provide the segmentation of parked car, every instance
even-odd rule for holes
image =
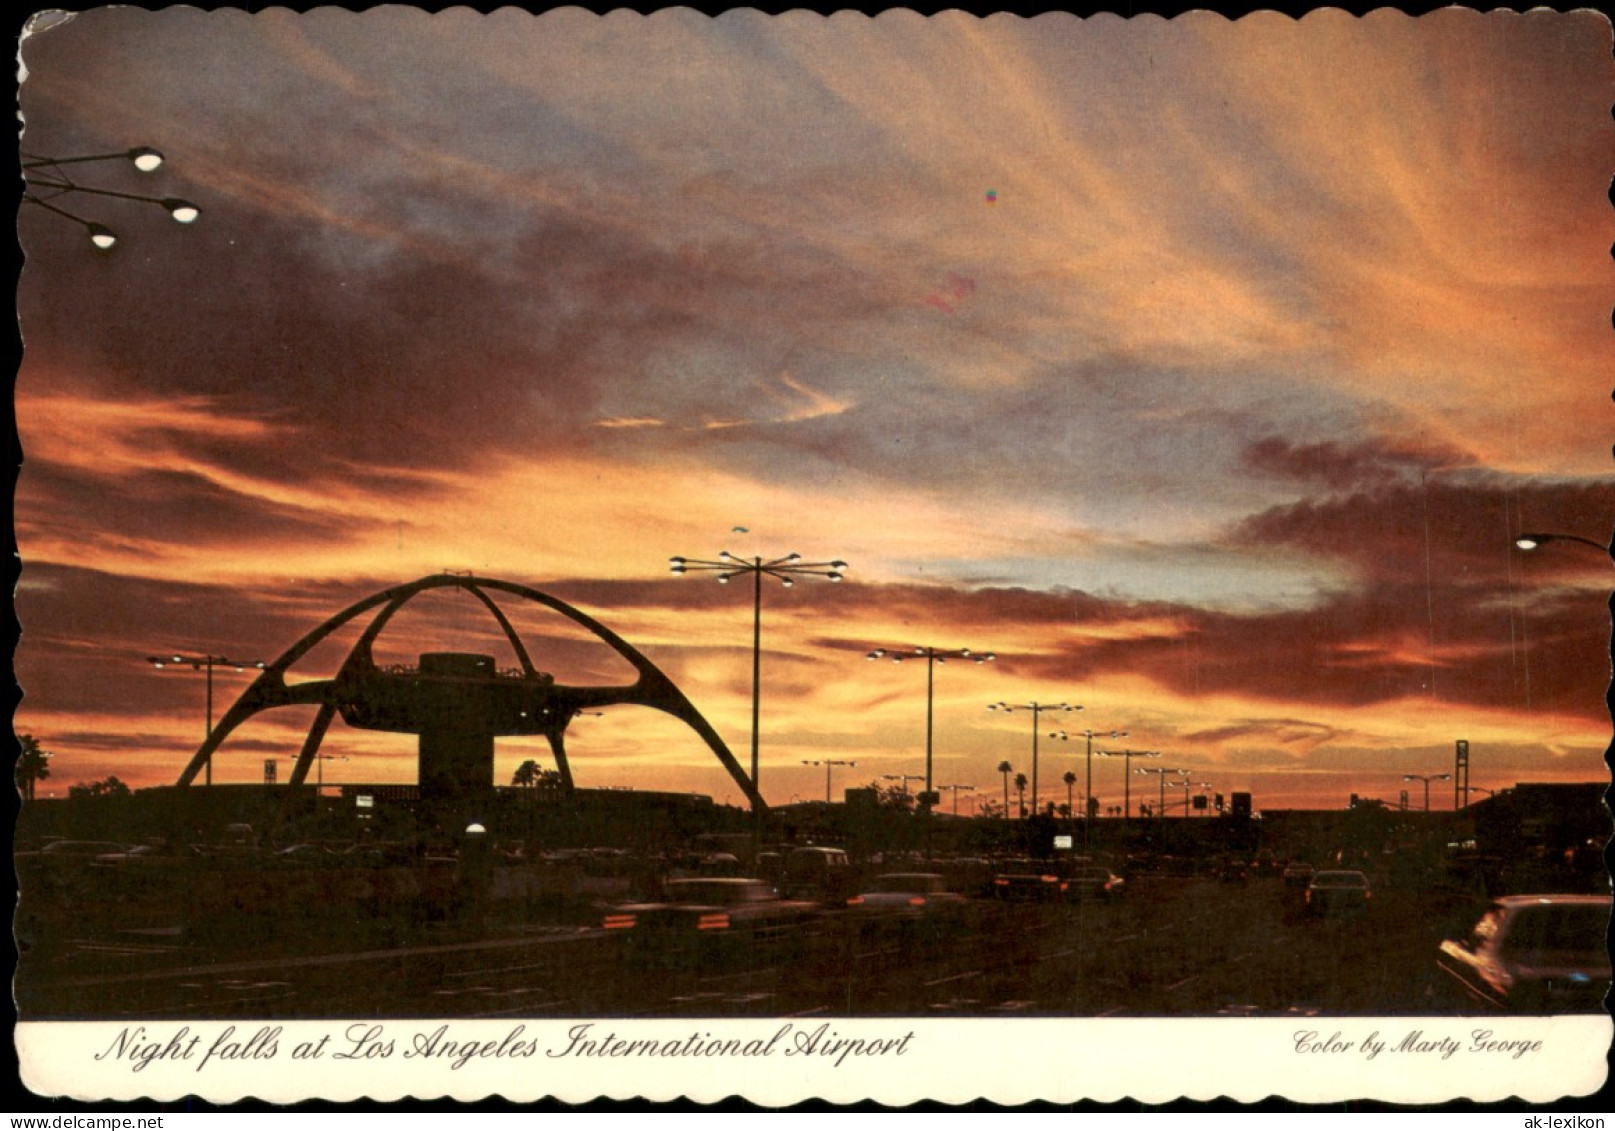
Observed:
[[[108,851],[93,857],[92,866],[104,869],[126,869],[180,868],[200,866],[207,857],[202,848],[194,845],[168,844],[153,844],[147,843],[127,847],[119,851]]]
[[[810,846],[791,849],[784,859],[785,893],[793,899],[806,899],[839,903],[856,892],[855,871],[845,850],[827,846]]]
[[[1496,898],[1466,938],[1441,942],[1437,965],[1448,977],[1446,989],[1456,991],[1461,1003],[1512,1012],[1548,1014],[1603,1011],[1602,1001],[1611,981],[1611,964],[1605,941],[1613,904],[1609,895],[1539,894]]]
[[[647,959],[691,959],[700,963],[738,948],[750,948],[794,941],[816,920],[819,908],[812,902],[782,898],[776,888],[765,880],[742,877],[716,877],[670,880],[664,886],[664,899],[653,903],[629,903],[610,907],[600,922],[606,931],[625,935],[637,956]]]
[[[1101,898],[1106,900],[1119,898],[1125,893],[1125,880],[1104,866],[1093,864],[1078,864],[1073,867],[1064,879],[1066,898],[1071,899]]]
[[[1281,878],[1285,886],[1304,888],[1310,883],[1315,872],[1314,866],[1299,860],[1292,860],[1282,869]]]
[[[847,905],[859,918],[874,919],[940,920],[957,916],[969,902],[963,894],[948,890],[944,876],[934,873],[892,873],[875,877],[860,893],[848,899]]]
[[[1219,881],[1229,883],[1245,883],[1251,873],[1243,859],[1235,857],[1226,857],[1221,863],[1219,871]]]
[[[1065,898],[1068,883],[1059,875],[1056,865],[1049,861],[1026,858],[1015,858],[1001,861],[996,868],[992,880],[994,898],[1006,901],[1041,902]]]
[[[1367,876],[1362,871],[1348,870],[1327,870],[1315,873],[1305,891],[1305,906],[1309,914],[1327,917],[1365,914],[1368,910],[1372,892]]]
[[[314,844],[296,844],[278,850],[269,857],[269,862],[276,867],[304,868],[327,867],[337,862],[337,858],[323,846]]]
[[[128,852],[133,846],[117,842],[70,840],[62,839],[45,844],[36,855],[54,860],[71,858],[83,862],[93,862],[94,858],[105,855]]]

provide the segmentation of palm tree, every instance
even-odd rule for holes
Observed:
[[[1009,810],[1009,774],[1014,771],[1011,763],[1006,760],[1000,762],[996,770],[1003,775],[1004,787],[1003,813],[1007,817]]]
[[[1015,783],[1019,798],[1018,803],[1020,816],[1023,818],[1027,816],[1027,811],[1025,801],[1025,791],[1028,784],[1028,779],[1026,774],[1022,773],[1015,774]]]
[[[50,778],[49,760],[53,755],[42,748],[37,739],[30,735],[19,735],[21,750],[16,767],[15,774],[23,796],[28,802],[35,798],[36,782]]]
[[[1072,800],[1072,791],[1077,778],[1074,771],[1068,771],[1063,774],[1062,779],[1067,786],[1068,793],[1068,797],[1066,805],[1066,815],[1069,817],[1074,810]]]

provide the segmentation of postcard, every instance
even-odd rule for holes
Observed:
[[[522,10],[105,8],[37,13],[22,35],[17,534],[17,1055],[34,1095],[89,1100],[507,1099],[915,1103],[1236,1100],[1576,1103],[1605,1087],[1608,993],[1611,457],[1612,25],[1592,11],[1116,16]]]

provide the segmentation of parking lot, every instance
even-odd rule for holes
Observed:
[[[1303,915],[1298,889],[1271,875],[1227,883],[1214,875],[1130,876],[1123,896],[1022,902],[973,897],[945,921],[875,926],[839,901],[819,905],[780,935],[725,947],[676,947],[648,962],[626,934],[602,926],[609,900],[546,915],[491,913],[473,921],[452,917],[410,925],[340,921],[355,905],[333,903],[323,919],[317,905],[282,921],[283,931],[198,929],[151,915],[120,927],[115,918],[64,922],[47,938],[25,945],[15,990],[23,1017],[748,1016],[870,1015],[973,1016],[1152,1016],[1416,1014],[1450,1011],[1435,962],[1440,940],[1468,926],[1477,908],[1471,897],[1452,891],[1378,887],[1366,916],[1340,920]]]

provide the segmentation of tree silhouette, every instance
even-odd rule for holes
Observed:
[[[128,785],[115,776],[110,776],[104,779],[90,783],[78,783],[69,787],[69,796],[73,798],[118,797],[129,797],[132,792]]]
[[[1064,814],[1069,817],[1073,811],[1072,791],[1077,778],[1076,774],[1072,771],[1067,770],[1063,775],[1062,780],[1067,786],[1068,795],[1066,805],[1064,809]]]
[[[875,792],[878,808],[900,812],[911,812],[915,806],[915,797],[900,785],[884,786],[871,782],[868,788]]]
[[[1000,762],[996,770],[1003,775],[1004,787],[1003,811],[1006,817],[1009,811],[1009,774],[1014,771],[1011,763],[1006,760]]]
[[[535,760],[528,759],[521,763],[514,772],[511,785],[521,788],[529,801],[536,803],[540,798],[551,796],[563,786],[560,771],[542,768]]]
[[[1020,816],[1024,818],[1027,814],[1025,798],[1025,791],[1028,784],[1027,774],[1017,773],[1014,778],[1018,794],[1018,806]]]
[[[19,735],[18,739],[21,749],[15,770],[15,777],[24,798],[29,801],[34,800],[37,782],[49,778],[51,753],[43,749],[38,740],[33,735]]]

